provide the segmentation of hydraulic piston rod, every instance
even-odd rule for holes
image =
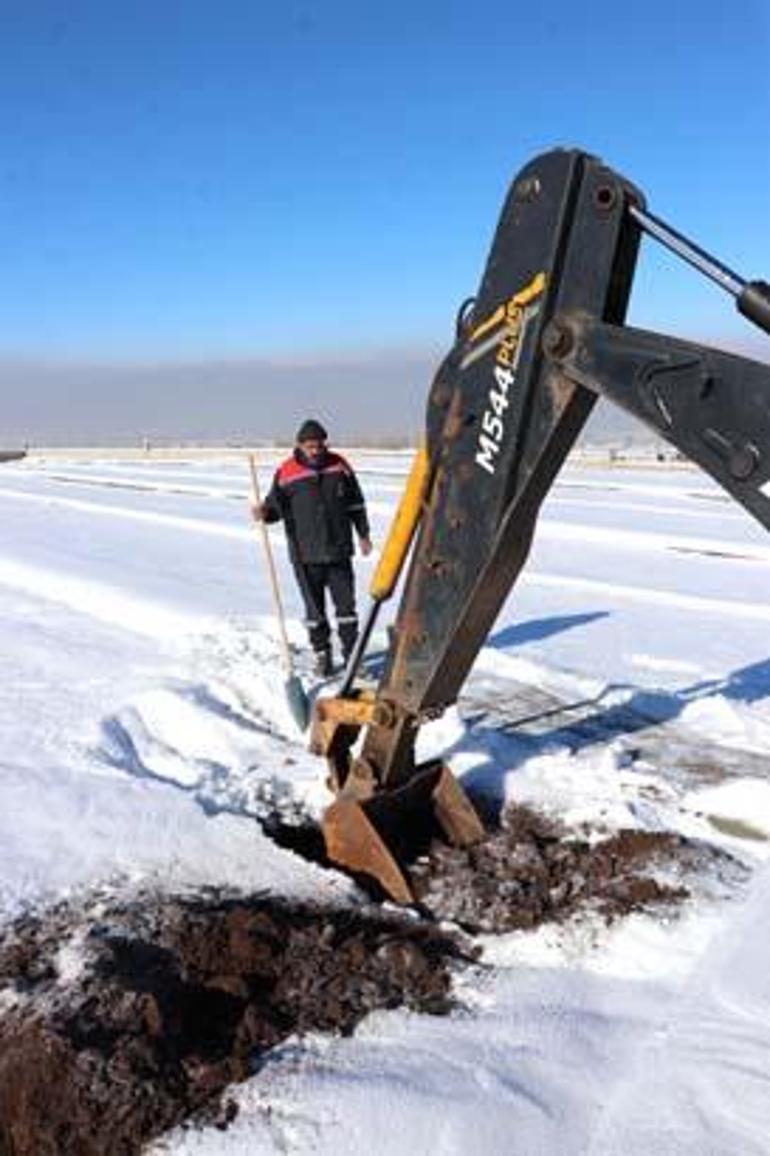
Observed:
[[[628,207],[629,213],[643,231],[647,233],[736,298],[738,310],[770,334],[770,286],[762,281],[748,282],[711,255],[656,216],[630,203]]]

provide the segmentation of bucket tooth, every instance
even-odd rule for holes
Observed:
[[[413,902],[412,892],[404,874],[365,812],[365,806],[353,798],[341,797],[329,807],[324,816],[322,827],[328,857],[332,863],[352,873],[376,881],[386,894],[398,903],[407,905]]]
[[[465,792],[449,769],[442,764],[440,773],[433,789],[432,796],[434,815],[447,840],[451,845],[462,847],[469,846],[484,840],[485,831],[476,811]]]

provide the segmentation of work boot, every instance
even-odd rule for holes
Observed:
[[[314,665],[316,675],[322,678],[328,678],[333,672],[333,667],[331,651],[329,648],[315,650],[315,661]]]

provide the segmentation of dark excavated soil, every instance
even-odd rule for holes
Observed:
[[[315,1030],[349,1033],[368,1011],[402,1005],[441,1015],[450,1007],[449,959],[460,954],[457,939],[417,921],[299,907],[262,899],[248,901],[210,898],[151,900],[77,911],[64,905],[44,917],[19,919],[0,942],[0,994],[15,1002],[0,1020],[0,1156],[119,1156],[138,1152],[145,1141],[203,1109],[226,1124],[228,1107],[220,1103],[223,1088],[254,1073],[266,1051],[291,1033]]]
[[[261,897],[235,898],[212,892],[195,898],[139,896],[122,903],[106,896],[19,919],[0,936],[0,1156],[130,1156],[151,1138],[193,1116],[226,1125],[234,1109],[224,1098],[226,1086],[256,1072],[271,1048],[291,1034],[316,1030],[349,1034],[371,1009],[404,1006],[439,1015],[450,1009],[451,964],[476,958],[467,938],[440,930],[431,920],[386,915],[376,909],[324,910]],[[475,932],[501,932],[565,918],[582,910],[598,911],[607,921],[655,905],[674,905],[688,895],[683,879],[708,867],[715,854],[673,835],[626,831],[593,845],[523,807],[508,811],[502,827],[482,845],[463,852],[436,845],[411,873],[423,913]],[[294,849],[303,850],[306,839],[298,830]],[[318,857],[312,839],[305,849],[309,857]]]
[[[470,932],[500,933],[534,927],[545,922],[563,920],[581,910],[593,910],[609,922],[635,911],[677,904],[690,895],[684,879],[728,858],[724,854],[671,833],[625,830],[594,844],[521,805],[506,810],[501,827],[482,844],[465,850],[438,844],[411,869],[412,885],[423,909],[436,918],[452,920]]]

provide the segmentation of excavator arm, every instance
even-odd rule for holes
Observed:
[[[416,766],[415,741],[420,725],[455,702],[468,673],[528,555],[540,507],[600,394],[628,410],[705,470],[766,527],[770,529],[770,367],[669,337],[623,326],[642,231],[651,233],[737,296],[739,309],[770,333],[770,291],[763,282],[746,283],[648,213],[639,190],[585,152],[557,150],[534,159],[514,180],[506,200],[477,296],[460,316],[456,342],[437,372],[428,398],[425,449],[411,507],[417,533],[383,675],[375,693],[353,690],[354,670],[349,670],[341,696],[319,702],[313,734],[314,747],[327,755],[337,799],[325,816],[324,831],[329,859],[376,881],[396,900],[409,902],[408,862],[437,831],[457,844],[473,843],[485,835],[477,814],[444,765]],[[352,749],[363,725],[366,733],[356,755]]]

